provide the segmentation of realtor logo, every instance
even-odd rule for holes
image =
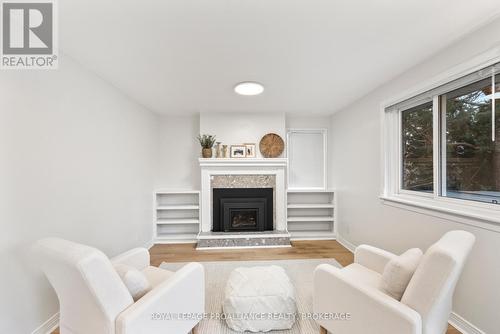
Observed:
[[[55,4],[53,0],[40,1],[32,0],[28,2],[24,1],[5,1],[1,3],[2,12],[1,19],[2,17],[1,66],[2,69],[44,69],[57,68],[57,63],[55,31]]]

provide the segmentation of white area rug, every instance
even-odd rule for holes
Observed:
[[[261,261],[233,261],[201,262],[205,269],[206,282],[206,313],[222,313],[222,304],[224,296],[224,289],[228,278],[231,271],[238,267],[247,267],[273,265],[277,265],[283,267],[290,278],[296,290],[298,315],[303,314],[312,313],[312,293],[313,289],[312,282],[314,269],[320,264],[326,263],[340,268],[341,266],[335,259],[307,259],[305,260],[283,260]],[[208,319],[200,322],[197,328],[197,333],[208,334],[238,334],[227,326],[224,320],[214,319]],[[299,334],[317,334],[319,331],[319,327],[314,320],[299,316],[292,329],[284,331],[272,331],[268,333]],[[169,263],[163,262],[160,267],[174,272],[187,263]]]

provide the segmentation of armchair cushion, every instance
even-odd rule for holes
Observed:
[[[137,269],[133,267],[122,264],[115,264],[114,267],[118,274],[130,293],[134,301],[136,301],[143,296],[152,289],[152,287],[145,274]]]
[[[116,334],[147,334],[187,333],[200,321],[199,316],[203,315],[205,303],[204,269],[202,265],[198,263],[189,263],[174,273],[166,280],[156,286],[142,298],[122,312],[116,319],[116,323],[117,329]],[[154,314],[171,315],[174,317],[164,321],[152,318]],[[175,318],[176,315],[180,315],[180,318]],[[155,271],[149,268],[150,272]],[[156,271],[155,274],[160,273]]]
[[[175,273],[167,270],[152,266],[148,266],[142,271],[153,288],[154,288],[162,283],[167,280],[175,274]]]
[[[111,262],[113,265],[118,264],[124,264],[128,266],[132,266],[138,270],[143,270],[150,265],[150,255],[148,250],[144,248],[134,248],[111,259]]]
[[[417,248],[413,248],[408,250],[401,255],[393,258],[386,264],[379,285],[380,290],[397,300],[400,301],[411,279],[419,264],[423,254],[421,250]]]
[[[313,312],[317,314],[349,314],[349,320],[338,318],[330,319],[326,318],[317,320],[320,325],[332,333],[339,334],[421,334],[421,317],[417,312],[387,295],[371,284],[375,282],[378,274],[374,271],[357,264],[353,264],[341,269],[323,263],[315,269],[314,276]],[[371,279],[359,281],[361,275],[371,276]]]
[[[342,269],[342,274],[351,281],[373,288],[378,289],[381,279],[381,275],[375,271],[374,271],[356,263],[352,263]]]
[[[354,258],[354,262],[379,273],[382,274],[386,264],[392,259],[396,257],[396,255],[387,251],[372,246],[366,245],[359,245],[355,250]]]

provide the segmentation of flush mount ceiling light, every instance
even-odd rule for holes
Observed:
[[[234,88],[234,90],[237,94],[241,95],[250,96],[257,95],[261,94],[264,90],[264,86],[261,84],[257,82],[242,82],[237,84]]]

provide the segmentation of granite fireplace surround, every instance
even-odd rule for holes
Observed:
[[[211,190],[212,196],[214,188],[273,188],[273,226],[275,226],[276,216],[276,175],[214,175],[211,180]],[[211,197],[211,206],[213,209],[213,196]],[[212,214],[213,217],[213,211]]]
[[[286,159],[200,159],[201,177],[201,231],[198,236],[197,249],[259,247],[290,247],[290,237],[286,227],[286,198],[285,183]],[[213,192],[214,188],[273,188],[273,231],[251,232],[213,232]]]

